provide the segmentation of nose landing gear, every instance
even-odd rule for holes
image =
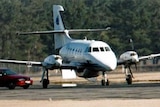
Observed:
[[[104,86],[109,86],[109,81],[107,77],[107,75],[104,71],[102,77],[103,75],[103,79],[101,81],[101,85]]]
[[[126,81],[128,85],[131,85],[133,80],[131,79],[134,78],[133,74],[131,70],[130,66],[127,67],[125,67],[125,69]],[[129,72],[128,70],[129,68]],[[127,70],[127,68],[128,68],[128,69]]]

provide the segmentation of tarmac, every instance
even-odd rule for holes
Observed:
[[[0,106],[11,107],[9,106],[16,107],[26,107],[30,106],[31,107],[35,106],[42,107],[65,107],[63,106],[72,107],[98,107],[96,106],[107,107],[105,106],[113,107],[159,107],[160,103],[160,72],[158,71],[154,71],[149,72],[134,72],[134,76],[133,83],[132,85],[128,85],[125,81],[125,75],[121,72],[112,72],[108,74],[108,77],[110,81],[110,86],[104,87],[100,85],[101,76],[97,78],[97,81],[88,82],[87,80],[80,78],[75,79],[71,80],[63,80],[59,75],[50,77],[51,83],[48,88],[49,89],[43,89],[41,85],[41,83],[39,83],[40,78],[39,75],[35,76],[36,75],[28,74],[28,75],[32,76],[33,81],[34,79],[34,84],[29,89],[25,90],[24,89],[20,87],[16,87],[16,89],[14,90],[8,90],[8,89],[4,87],[0,87]],[[77,84],[77,87],[73,87],[63,88],[60,83],[69,83],[67,82],[72,82]]]

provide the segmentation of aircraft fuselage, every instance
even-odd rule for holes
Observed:
[[[117,61],[116,57],[114,53],[109,46],[109,45],[101,41],[87,40],[74,40],[68,43],[63,47],[61,49],[59,54],[62,56],[63,62],[69,63],[72,62],[76,63],[77,62],[83,64],[81,63],[85,63],[89,65],[94,65],[94,70],[109,71],[111,71],[115,69],[117,65]],[[98,67],[95,67],[96,66]]]

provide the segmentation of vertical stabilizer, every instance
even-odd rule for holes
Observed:
[[[60,11],[64,11],[64,8],[60,5],[53,5],[53,14],[54,18],[53,16],[54,24],[54,30],[65,30],[64,26],[60,13]],[[67,43],[71,41],[72,40],[69,35],[68,32],[64,32],[66,33],[55,33],[54,35],[55,45],[55,49],[58,49],[65,45]]]

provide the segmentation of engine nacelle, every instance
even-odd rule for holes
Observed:
[[[120,55],[120,56],[119,60],[124,61],[132,61],[132,63],[137,63],[139,61],[137,53],[134,51],[128,51],[124,53]]]
[[[90,70],[86,68],[84,69],[77,69],[76,71],[76,75],[80,77],[89,78],[95,77],[99,76],[99,72],[97,71]]]
[[[45,68],[49,69],[53,69],[58,68],[61,64],[62,66],[62,60],[61,56],[57,55],[51,55],[47,57],[44,59],[44,63],[43,61],[42,64]]]

